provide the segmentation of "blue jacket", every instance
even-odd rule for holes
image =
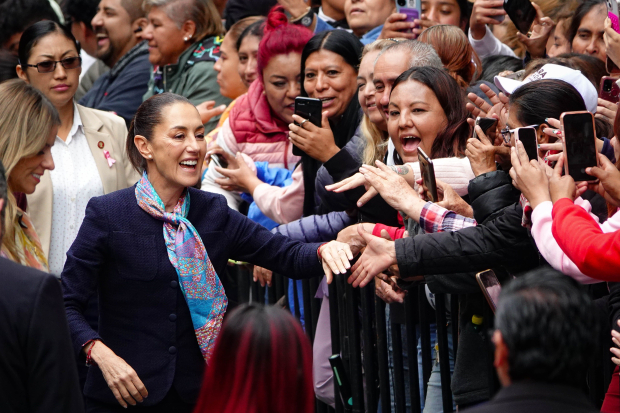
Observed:
[[[135,370],[149,392],[149,396],[141,405],[150,406],[160,402],[173,386],[184,401],[194,403],[198,395],[205,365],[197,343],[188,307],[178,284],[178,274],[169,259],[163,236],[163,222],[154,218],[140,208],[136,202],[135,186],[89,200],[84,220],[77,237],[69,251],[62,277],[65,307],[74,348],[78,354],[85,343],[93,339],[100,339]],[[187,218],[196,228],[202,239],[215,270],[220,275],[224,274],[228,259],[251,262],[295,279],[306,278],[324,274],[316,253],[320,244],[304,244],[271,232],[228,207],[223,196],[189,188],[191,203]],[[117,404],[98,367],[90,367],[84,390],[86,396],[104,403]],[[99,332],[94,331],[82,316],[88,297],[98,291],[100,315]],[[233,291],[225,277],[220,277],[226,291]]]
[[[128,126],[142,101],[142,96],[146,93],[152,67],[149,61],[148,45],[146,41],[136,45],[119,60],[110,71],[104,74],[94,83],[92,87],[79,103],[84,106],[105,111],[111,111],[122,117]]]

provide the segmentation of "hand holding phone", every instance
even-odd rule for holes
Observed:
[[[222,168],[228,168],[229,165],[228,162],[223,155],[222,155],[214,153],[210,155],[211,160],[214,164],[214,165],[219,167]]]
[[[620,33],[619,6],[617,0],[606,0],[606,4],[607,8],[608,16],[611,21],[611,25],[614,30],[618,33]]]
[[[397,13],[405,14],[407,17],[405,21],[412,22],[417,19],[421,19],[421,0],[396,0],[396,5]],[[408,32],[412,32],[409,29]]]
[[[519,31],[524,34],[528,33],[536,17],[537,13],[529,0],[504,0],[504,9]]]
[[[497,126],[498,120],[494,118],[478,117],[477,116],[474,127],[472,131],[472,138],[480,139],[477,134],[475,130],[475,126],[480,126],[484,134],[488,136],[489,130]]]
[[[295,114],[305,119],[320,128],[322,124],[322,103],[320,99],[301,97],[295,97]],[[301,156],[305,153],[296,146],[293,146],[293,154],[297,156]],[[301,126],[296,122],[294,123],[298,126]]]
[[[528,156],[529,160],[538,160],[538,147],[537,132],[536,128],[532,126],[517,128],[515,132],[517,140],[520,140],[522,143]]]
[[[594,117],[590,112],[584,111],[578,111],[576,112],[566,112],[561,115],[561,122],[563,135],[564,155],[564,164],[565,172],[571,176],[575,182],[584,181],[591,182],[597,180],[585,172],[586,168],[591,167],[598,166],[596,143],[597,138],[594,127]]]

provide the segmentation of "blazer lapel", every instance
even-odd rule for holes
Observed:
[[[103,151],[108,150],[111,154],[115,153],[112,149],[113,145],[109,135],[99,131],[103,128],[103,124],[100,119],[78,105],[78,109],[83,125],[84,133],[94,158],[102,183],[105,194],[111,193],[117,189],[117,182],[116,165],[109,166]],[[103,145],[103,148],[100,148],[100,141]]]

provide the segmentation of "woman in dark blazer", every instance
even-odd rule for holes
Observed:
[[[225,288],[217,275],[223,273],[229,258],[246,261],[298,278],[345,273],[352,255],[348,245],[336,242],[325,244],[304,244],[270,232],[228,207],[223,197],[191,188],[198,182],[206,148],[204,129],[197,111],[186,98],[165,92],[150,98],[141,105],[130,127],[127,145],[128,155],[132,163],[144,175],[136,186],[90,200],[77,238],[68,253],[62,276],[65,305],[75,350],[91,365],[84,390],[88,412],[114,412],[139,403],[141,412],[190,412],[197,398],[204,369],[227,306]],[[94,331],[85,320],[83,314],[88,298],[95,293],[99,294],[100,317],[99,332]]]

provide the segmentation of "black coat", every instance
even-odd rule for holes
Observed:
[[[161,402],[173,385],[184,402],[193,403],[198,395],[205,365],[198,346],[188,307],[178,283],[177,272],[170,262],[163,235],[163,222],[151,216],[136,203],[135,186],[89,200],[84,220],[74,243],[68,252],[62,278],[65,306],[75,352],[79,354],[83,345],[89,340],[100,339],[136,371],[150,394],[141,405],[148,406]],[[190,208],[187,217],[200,235],[216,273],[223,274],[229,258],[254,263],[294,279],[309,278],[323,272],[317,256],[318,244],[302,244],[271,232],[228,207],[223,196],[189,188]],[[102,403],[118,404],[97,366],[90,368],[84,389],[85,395]],[[82,315],[88,299],[98,288],[100,319],[98,332],[92,330]],[[231,290],[224,276],[222,282],[225,290]]]
[[[463,410],[467,413],[589,413],[598,412],[588,400],[581,390],[577,388],[561,385],[538,382],[518,382],[500,390],[493,399],[481,406]]]
[[[84,411],[82,397],[78,382],[77,372],[64,310],[59,282],[56,277],[31,268],[22,266],[4,258],[0,258],[0,412],[5,413],[79,413]]]
[[[454,232],[426,234],[396,241],[396,250],[401,276],[424,275],[430,290],[434,293],[459,294],[459,344],[451,386],[456,404],[467,404],[489,400],[489,367],[491,361],[488,354],[488,342],[485,332],[476,330],[471,321],[473,315],[484,316],[487,305],[475,278],[476,273],[493,267],[498,274],[509,272],[515,274],[539,265],[537,249],[526,228],[521,225],[522,210],[518,202],[519,192],[514,190],[509,175],[500,170],[481,175],[470,181],[468,192],[478,226]],[[492,325],[492,320],[485,320],[487,325]]]

